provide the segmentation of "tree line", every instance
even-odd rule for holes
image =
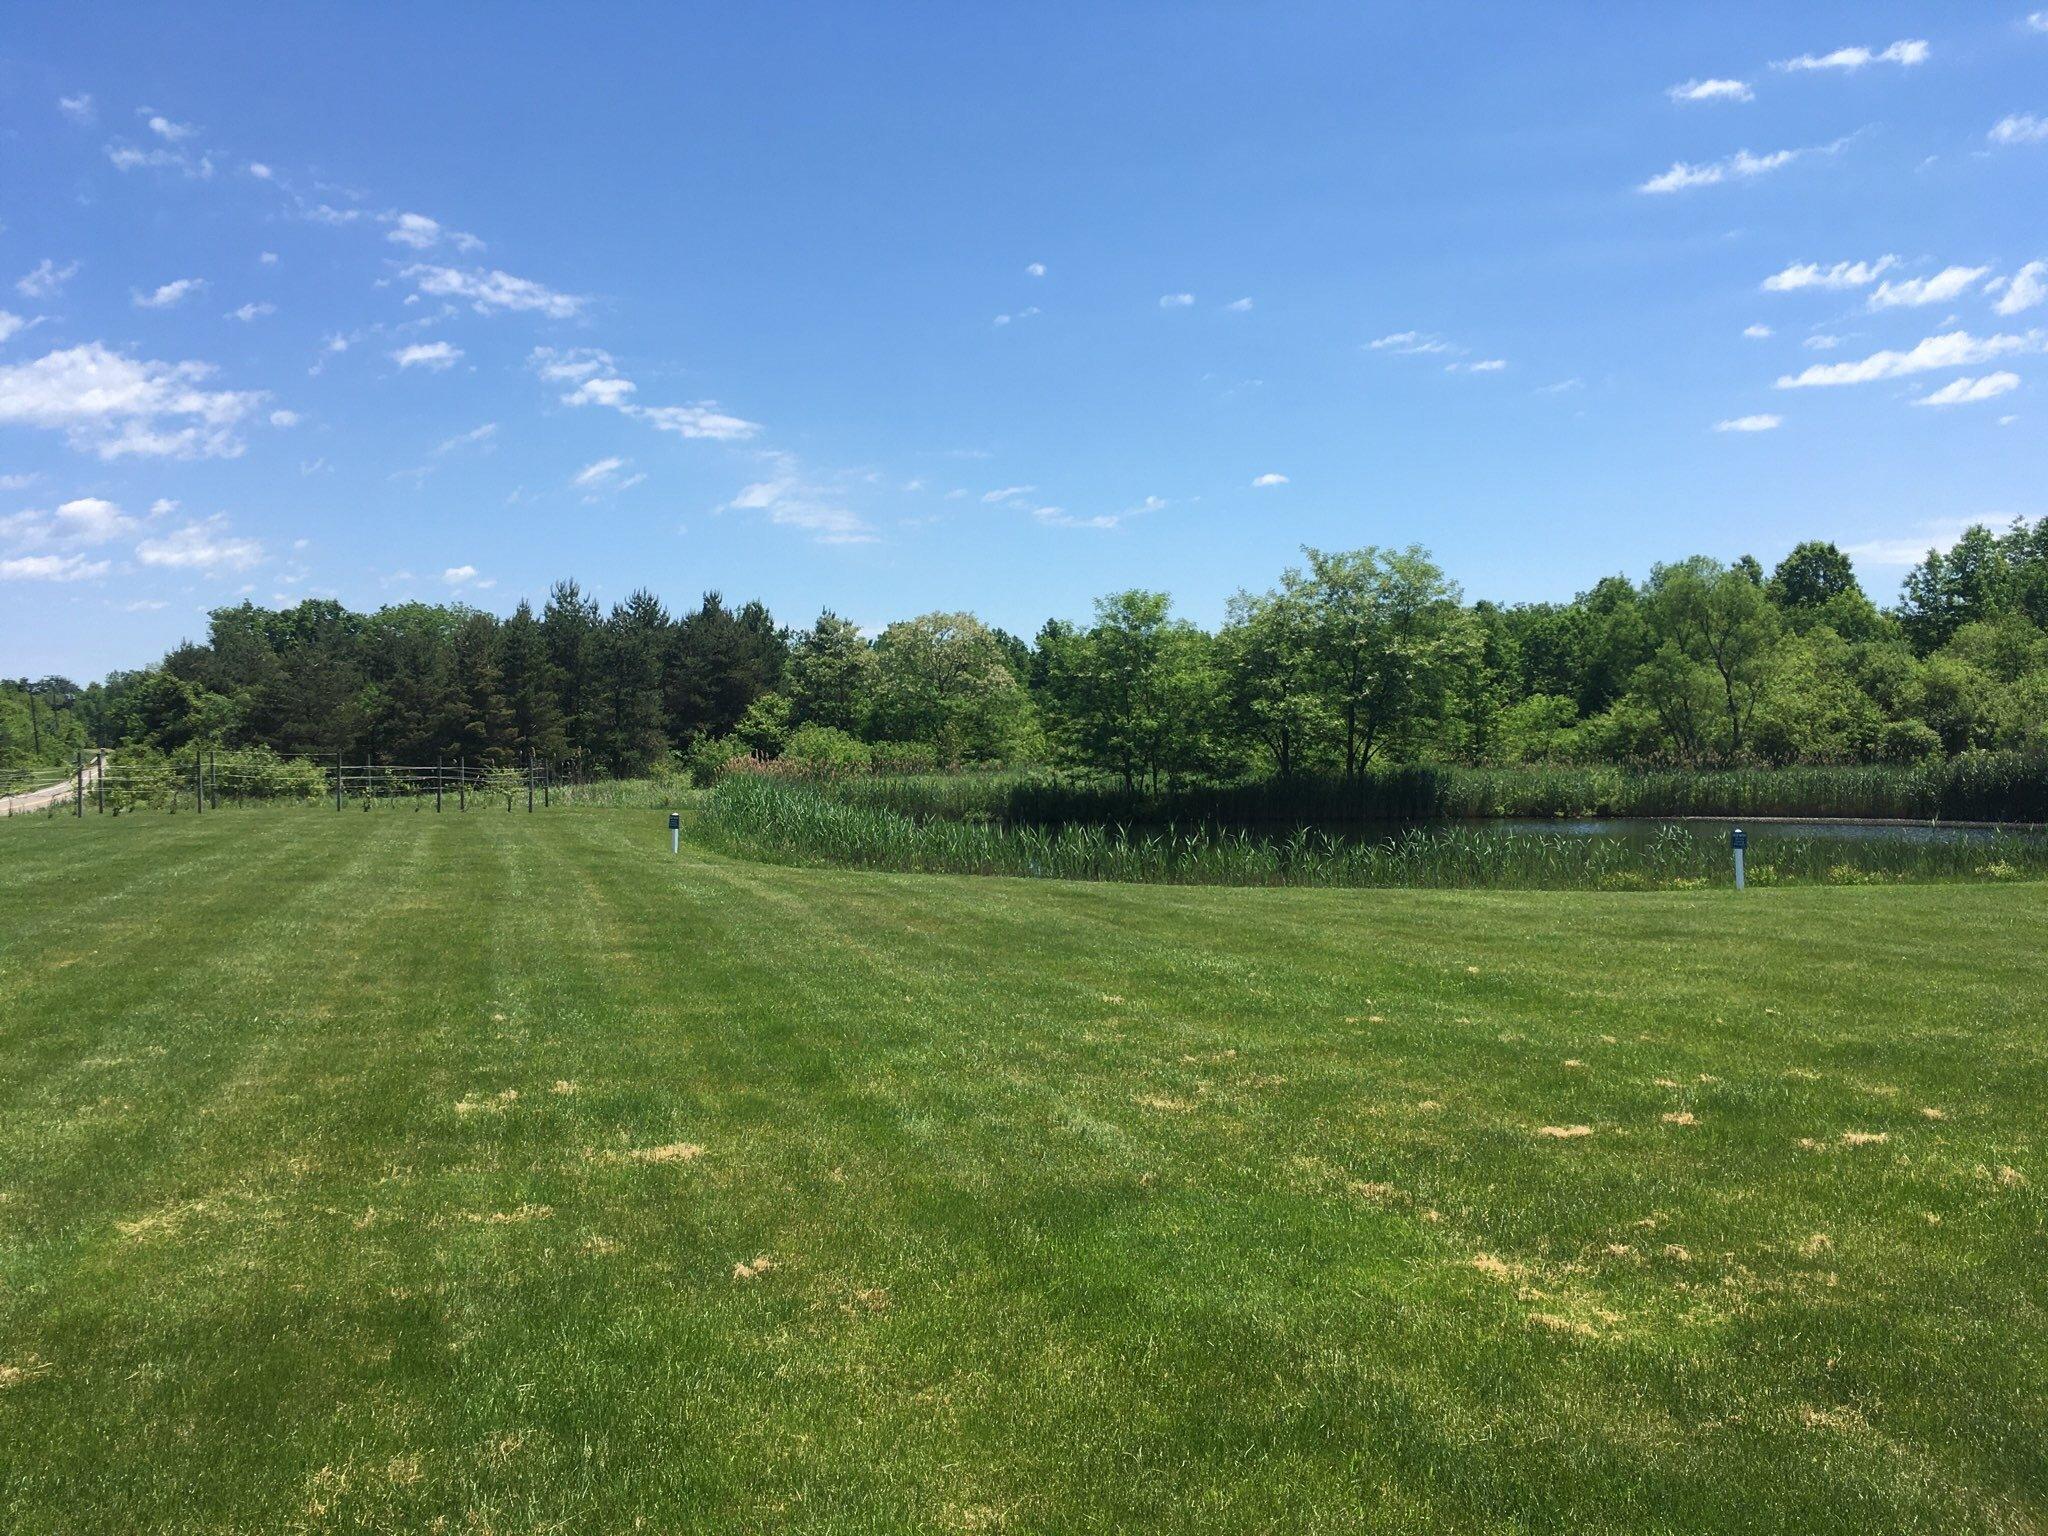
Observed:
[[[1310,774],[1354,777],[1384,762],[1677,764],[1909,762],[1976,749],[2048,749],[2048,519],[1998,532],[1975,527],[1910,571],[1893,606],[1878,607],[1835,545],[1803,542],[1770,572],[1747,556],[1728,565],[1702,556],[1656,566],[1644,582],[1612,575],[1566,603],[1471,602],[1423,549],[1309,550],[1266,591],[1240,591],[1213,633],[1174,616],[1168,594],[1134,589],[1101,598],[1089,623],[1050,621],[1027,641],[960,611],[899,620],[871,636],[829,610],[803,629],[781,626],[758,601],[731,607],[715,592],[679,616],[644,589],[605,609],[573,582],[557,583],[538,614],[524,601],[506,619],[461,605],[405,603],[362,614],[323,599],[276,611],[246,603],[213,611],[206,639],[83,689],[57,678],[0,689],[0,754],[29,752],[28,733],[178,751],[198,743],[392,763],[545,761],[593,775],[634,776],[692,765],[703,773],[734,753],[793,757],[824,769],[1051,761],[1136,785]]]

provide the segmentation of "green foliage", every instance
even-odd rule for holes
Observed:
[[[782,759],[815,775],[830,777],[869,774],[873,767],[873,756],[866,744],[844,731],[825,725],[805,724],[791,733],[783,749]]]
[[[1417,829],[1374,838],[1348,839],[1304,827],[1276,837],[1223,830],[1136,830],[1112,824],[1004,825],[986,820],[910,816],[869,804],[857,804],[792,781],[737,774],[719,781],[700,829],[725,851],[768,859],[917,872],[1191,884],[1624,889],[1681,888],[1728,879],[1725,837],[1670,825],[1642,838],[1458,827]],[[1756,883],[1860,883],[1871,878],[1969,880],[1991,865],[2048,877],[2048,836],[2004,836],[1972,841],[1839,840],[1781,834],[1764,827],[1752,832],[1751,865]]]

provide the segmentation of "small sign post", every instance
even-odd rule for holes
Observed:
[[[1733,854],[1735,887],[1739,891],[1745,888],[1745,863],[1746,835],[1742,828],[1737,827],[1731,831],[1730,843]]]
[[[671,849],[672,855],[679,852],[680,830],[680,814],[676,812],[670,812],[668,824],[671,835]]]

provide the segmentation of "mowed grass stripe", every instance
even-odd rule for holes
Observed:
[[[155,1167],[26,1205],[0,1163],[0,1364],[0,1509],[45,1529],[540,1528],[1175,1530],[2024,1529],[2043,1499],[2038,1097],[2045,1078],[2034,946],[2048,890],[1933,888],[1644,897],[1154,889],[772,869],[667,849],[656,817],[582,811],[565,817],[271,817],[262,831],[322,870],[323,899],[267,851],[213,921],[168,926],[167,977],[100,1010],[109,1033],[174,1002],[239,1073],[165,1065],[164,1144]],[[81,1016],[98,980],[80,962],[37,982],[36,1009]],[[62,1103],[0,1123],[0,1150],[42,1146],[61,1133]],[[157,846],[195,864],[212,848],[204,833]]]

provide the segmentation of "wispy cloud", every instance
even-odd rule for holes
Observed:
[[[1767,292],[1788,292],[1812,288],[1836,290],[1868,286],[1899,262],[1895,255],[1883,255],[1872,261],[1839,261],[1825,268],[1815,263],[1792,264],[1763,280],[1761,287]]]
[[[1241,313],[1250,312],[1254,307],[1254,301],[1250,296],[1238,298],[1223,305],[1224,310],[1228,312]]]
[[[867,521],[847,506],[830,487],[819,485],[806,476],[791,455],[777,454],[769,456],[778,468],[769,478],[749,484],[719,510],[764,513],[771,523],[808,533],[816,542],[829,545],[850,545],[874,542],[876,537]]]
[[[1742,334],[1745,338],[1756,340],[1768,339],[1774,334],[1773,327],[1760,323],[1754,323],[1745,327]]]
[[[1915,401],[1916,406],[1944,406],[1980,402],[1996,398],[2019,387],[2021,380],[2016,373],[2002,371],[1976,378],[1960,377],[1939,389]]]
[[[1856,71],[1878,62],[1910,67],[1924,63],[1931,55],[1930,43],[1920,39],[1901,39],[1880,50],[1861,45],[1842,47],[1825,54],[1808,54],[1774,63],[1773,68],[1788,72],[1833,71]]]
[[[1867,306],[1873,310],[1901,307],[1918,307],[1951,301],[1968,291],[1988,274],[1989,267],[1950,266],[1931,277],[1882,282],[1870,295]]]
[[[264,548],[258,540],[230,536],[226,516],[217,515],[202,521],[190,522],[167,535],[142,540],[136,547],[136,559],[144,566],[210,572],[222,570],[243,571],[261,562]]]
[[[225,317],[248,323],[277,313],[277,305],[267,301],[250,301],[227,313]]]
[[[571,383],[576,386],[559,397],[565,405],[607,407],[661,430],[692,439],[738,441],[751,438],[761,430],[760,425],[723,411],[714,400],[681,405],[644,406],[631,399],[638,386],[620,374],[612,355],[598,348],[559,349],[540,347],[529,356],[529,364],[540,377],[553,383]]]
[[[422,368],[432,371],[441,371],[450,367],[465,355],[461,349],[443,340],[427,343],[413,343],[388,354],[401,369]]]
[[[1171,309],[1191,307],[1195,302],[1195,296],[1191,293],[1181,292],[1165,294],[1158,299],[1159,307],[1163,309]]]
[[[1824,387],[1868,383],[1930,371],[1975,366],[2002,356],[2041,352],[2044,335],[2038,330],[2020,334],[1997,334],[1980,338],[1961,330],[1925,339],[1909,350],[1883,350],[1857,361],[1811,366],[1799,374],[1780,377],[1776,382],[1778,388]]]
[[[984,504],[995,505],[1022,499],[1032,494],[1037,488],[1031,485],[1019,485],[1005,487],[989,491],[982,495],[981,500]]]
[[[1847,140],[1839,140],[1830,145],[1782,149],[1759,155],[1744,148],[1720,160],[1702,163],[1674,162],[1669,169],[1640,183],[1637,190],[1645,194],[1660,195],[1728,182],[1753,179],[1777,170],[1803,157],[1833,154]]]
[[[1035,278],[1043,278],[1047,272],[1046,265],[1042,262],[1033,261],[1025,269],[1026,275]]]
[[[500,311],[537,312],[549,318],[566,319],[580,314],[588,300],[555,291],[541,284],[494,269],[461,269],[427,264],[415,264],[402,269],[400,275],[414,283],[420,294],[467,301],[477,312],[487,314]]]
[[[627,463],[625,459],[615,456],[602,458],[587,465],[574,475],[571,482],[575,487],[587,489],[607,484],[613,480]]]
[[[1724,433],[1756,433],[1777,430],[1782,424],[1782,417],[1776,414],[1758,413],[1719,421],[1715,425],[1714,431]]]
[[[57,103],[59,112],[73,123],[82,126],[90,126],[97,121],[97,113],[94,98],[89,92],[59,97]]]
[[[387,230],[386,239],[414,250],[431,249],[445,240],[460,251],[471,252],[483,249],[484,242],[472,234],[447,228],[433,218],[413,212],[400,212],[388,216],[391,227]]]
[[[1994,307],[1999,315],[2017,314],[2038,306],[2048,297],[2048,262],[2033,261],[2020,268],[2004,286]]]
[[[47,299],[55,296],[79,269],[79,262],[75,260],[59,268],[52,259],[46,257],[32,270],[16,281],[16,290],[25,297],[36,299]]]
[[[0,580],[32,580],[65,582],[96,578],[107,573],[111,563],[104,560],[92,560],[80,553],[31,555],[0,558]]]
[[[1708,78],[1690,80],[1668,88],[1666,94],[1673,101],[1679,103],[1732,102],[1746,102],[1753,99],[1754,93],[1750,86],[1742,80],[1727,78]]]
[[[1438,335],[1410,330],[1383,335],[1367,344],[1370,350],[1389,351],[1402,355],[1432,355],[1449,353],[1458,350],[1454,345]]]
[[[465,448],[474,447],[487,449],[493,445],[499,429],[497,422],[486,422],[468,431],[447,439],[440,443],[435,450],[436,455],[444,455]]]
[[[2011,114],[1998,122],[1987,135],[1992,143],[2003,145],[2014,145],[2038,143],[2048,139],[2048,118],[2029,113]]]
[[[1275,472],[1268,472],[1257,476],[1251,481],[1252,488],[1265,488],[1281,486],[1290,483],[1288,475]]]
[[[132,301],[136,308],[159,309],[175,307],[189,297],[204,290],[206,282],[199,278],[186,278],[166,282],[147,294],[137,289],[132,293]]]

